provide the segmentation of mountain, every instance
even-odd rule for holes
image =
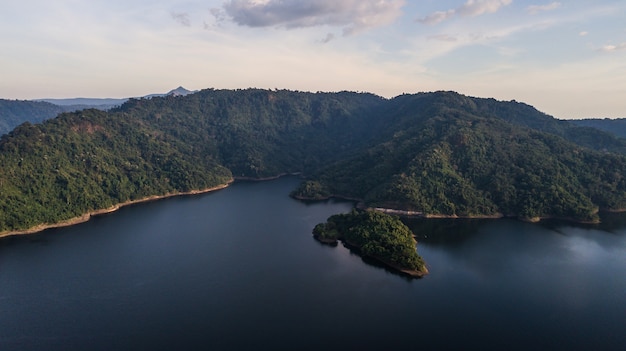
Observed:
[[[579,146],[558,135],[543,132],[508,122],[510,113],[501,118],[480,107],[481,101],[451,93],[426,94],[396,98],[397,107],[409,106],[410,115],[404,112],[388,117],[387,136],[371,146],[346,159],[341,160],[317,172],[312,179],[295,191],[294,196],[301,198],[322,198],[333,195],[362,199],[368,206],[401,210],[423,215],[460,217],[511,216],[532,220],[544,217],[556,217],[592,221],[597,220],[597,209],[623,209],[626,204],[625,180],[622,175],[626,169],[625,156],[612,153],[600,152]],[[507,103],[503,103],[505,112],[511,107]]]
[[[172,96],[184,96],[195,93],[198,91],[191,91],[186,89],[181,86],[178,87],[178,88],[171,90],[168,92],[164,94],[152,94],[141,97],[139,98],[151,98],[155,97]]]
[[[118,106],[129,100],[125,98],[121,99],[107,98],[69,98],[53,99],[47,98],[49,99],[38,99],[33,101],[38,101],[47,102],[55,105],[62,106],[82,106],[83,109],[88,108],[95,108],[103,110],[106,110],[115,106]]]
[[[570,120],[569,122],[575,125],[594,128],[602,131],[607,132],[621,138],[626,138],[626,118],[612,119],[604,118],[606,119],[592,119]]]
[[[38,123],[44,120],[52,118],[63,112],[70,110],[66,107],[60,106],[45,102],[28,101],[20,100],[10,100],[0,99],[0,135],[7,133],[20,124],[26,121],[29,121],[33,123]]]
[[[64,99],[38,99],[34,101],[41,101],[50,103],[61,106],[68,106],[83,107],[74,109],[75,110],[90,108],[94,108],[102,110],[107,110],[111,108],[119,106],[126,102],[129,98],[68,98]],[[185,96],[196,92],[198,91],[191,91],[180,86],[166,93],[151,94],[139,97],[133,97],[136,99],[147,99],[155,97],[172,96]]]
[[[494,99],[476,99],[477,109],[477,113],[486,116],[491,116],[498,117],[514,124],[528,127],[540,131],[560,136],[567,140],[586,147],[601,151],[611,151],[626,154],[626,141],[611,135],[607,135],[606,130],[602,131],[579,124],[572,120],[562,120],[556,119],[537,110],[533,107],[529,105],[515,101],[503,102],[499,102]]]
[[[39,99],[30,101],[24,100],[6,100],[0,99],[0,135],[7,133],[20,124],[24,122],[37,123],[47,119],[52,118],[63,112],[70,112],[83,110],[91,108],[102,110],[108,110],[112,108],[117,107],[128,101],[128,98],[117,99],[111,98],[69,98],[67,99]],[[190,91],[182,87],[179,87],[164,94],[153,94],[144,96],[138,98],[147,98],[167,96],[183,96],[197,92],[195,91]]]
[[[622,144],[606,144],[618,151],[600,150],[605,141],[600,134],[576,144],[565,135],[543,131],[530,121],[551,119],[526,105],[467,97],[453,92],[422,93],[387,99],[368,93],[311,93],[282,90],[205,90],[184,96],[166,96],[147,99],[131,99],[119,107],[106,111],[92,109],[63,114],[37,125],[24,123],[0,139],[0,232],[24,229],[47,223],[56,223],[117,204],[149,197],[205,189],[228,183],[233,177],[262,178],[300,171],[309,178],[293,195],[312,198],[335,195],[359,199],[366,205],[440,216],[512,216],[530,219],[549,216],[588,221],[597,221],[597,210],[620,210],[626,207],[626,157],[618,153]]]
[[[168,92],[167,95],[174,96],[185,96],[194,93],[198,91],[191,91],[186,89],[181,86],[179,86],[179,87]]]

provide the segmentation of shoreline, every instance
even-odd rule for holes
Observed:
[[[340,195],[330,195],[318,198],[314,198],[306,197],[298,195],[289,195],[293,198],[297,200],[304,201],[309,201],[313,202],[318,201],[326,201],[332,199],[336,199],[348,201],[356,202],[357,207],[364,209],[365,209],[364,203],[362,199],[351,197],[344,196]]]
[[[196,195],[224,189],[231,185],[236,180],[232,177],[227,183],[204,189],[194,190],[183,192],[169,193],[162,195],[154,195],[139,199],[126,201],[122,203],[116,204],[108,208],[100,209],[88,212],[80,216],[75,217],[52,224],[43,223],[27,229],[21,230],[0,232],[0,239],[13,236],[35,234],[49,229],[66,227],[75,225],[89,221],[92,217],[112,213],[126,206],[179,196]]]
[[[612,213],[622,213],[626,212],[626,208],[620,208],[618,209],[599,209],[598,212],[603,213],[601,212]]]
[[[388,214],[404,217],[431,219],[493,219],[512,218],[523,222],[532,223],[537,223],[544,220],[561,220],[581,224],[599,224],[601,220],[582,220],[569,217],[543,216],[528,218],[512,215],[506,215],[501,213],[497,213],[492,215],[476,215],[464,216],[456,215],[434,214],[425,213],[420,211],[403,210],[390,208],[374,207],[367,207],[362,199],[333,194],[319,198],[311,198],[297,195],[291,196],[295,199],[302,201],[326,201],[332,198],[356,202],[355,208],[371,211],[376,211]],[[603,213],[626,213],[626,209],[600,209],[596,212]]]
[[[394,270],[398,273],[408,276],[411,278],[422,278],[430,273],[427,268],[424,264],[424,270],[416,270],[403,267],[395,264],[376,256],[370,255],[362,255],[361,251],[359,246],[349,242],[343,238],[334,239],[330,239],[322,238],[314,234],[314,239],[324,245],[333,246],[333,247],[337,246],[339,242],[342,242],[344,246],[349,249],[359,251],[358,255],[362,258],[367,258],[375,261],[390,269]],[[414,238],[414,242],[417,243]]]
[[[385,208],[377,208],[369,207],[365,209],[401,216],[417,218],[434,219],[495,219],[510,218],[529,223],[538,223],[544,220],[559,220],[583,224],[599,224],[601,220],[582,220],[569,217],[547,216],[541,216],[529,218],[512,215],[506,215],[499,213],[491,215],[477,215],[463,216],[455,215],[433,214],[426,214],[416,211],[410,211]],[[603,211],[602,212],[613,212],[617,213],[626,211]]]
[[[283,173],[273,176],[264,177],[258,178],[242,176],[234,176],[233,179],[235,181],[246,181],[257,182],[273,180],[278,179],[285,176],[298,176],[302,174],[299,172],[295,172],[293,173]]]
[[[169,193],[162,195],[154,195],[135,200],[131,200],[114,205],[108,208],[95,210],[88,213],[52,224],[44,223],[37,225],[27,229],[11,231],[0,232],[0,239],[12,236],[25,235],[38,233],[50,229],[59,228],[71,226],[89,221],[92,217],[106,214],[114,212],[126,206],[168,198],[178,196],[202,194],[223,189],[229,186],[236,181],[264,181],[273,180],[290,175],[301,175],[300,171],[293,173],[282,173],[274,176],[261,178],[245,177],[233,177],[226,183],[209,188],[184,192]],[[537,223],[543,220],[550,219],[563,220],[583,224],[597,224],[601,221],[591,221],[577,220],[573,218],[565,218],[550,216],[528,218],[524,218],[517,216],[508,216],[500,213],[492,215],[458,216],[459,215],[425,214],[419,211],[414,211],[375,207],[367,207],[362,199],[333,194],[322,198],[309,198],[301,196],[290,196],[293,198],[302,201],[326,201],[333,198],[342,200],[355,202],[355,207],[360,209],[376,211],[399,216],[430,219],[490,219],[513,218],[524,222]],[[618,209],[599,209],[598,212],[617,213],[621,213],[626,212],[626,208]]]

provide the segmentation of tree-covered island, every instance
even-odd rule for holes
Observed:
[[[328,244],[336,244],[339,239],[348,246],[357,249],[362,256],[375,259],[394,269],[413,277],[421,277],[429,273],[422,258],[417,254],[416,243],[412,232],[398,217],[374,211],[367,211],[353,210],[349,213],[334,215],[328,218],[327,222],[316,225],[313,231],[313,235],[318,241]]]

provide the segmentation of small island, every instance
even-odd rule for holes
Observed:
[[[373,211],[365,211],[353,209],[351,213],[334,215],[328,218],[327,222],[316,225],[313,231],[314,238],[325,244],[335,245],[339,239],[347,246],[357,249],[362,256],[375,259],[394,269],[415,278],[422,277],[428,273],[425,263],[416,250],[416,242],[410,229],[400,221],[399,217]]]

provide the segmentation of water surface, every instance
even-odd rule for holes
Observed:
[[[0,350],[153,350],[346,349],[380,349],[583,350],[623,350],[626,344],[626,224],[623,216],[612,216],[599,226],[580,226],[556,222],[531,224],[508,220],[413,220],[407,222],[419,238],[418,252],[426,259],[431,275],[412,281],[376,265],[369,264],[340,245],[334,248],[319,244],[312,238],[311,229],[332,214],[351,210],[350,202],[301,203],[286,196],[299,182],[289,177],[263,183],[241,182],[215,193],[168,199],[130,207],[73,227],[54,229],[33,236],[8,238],[0,241]]]

